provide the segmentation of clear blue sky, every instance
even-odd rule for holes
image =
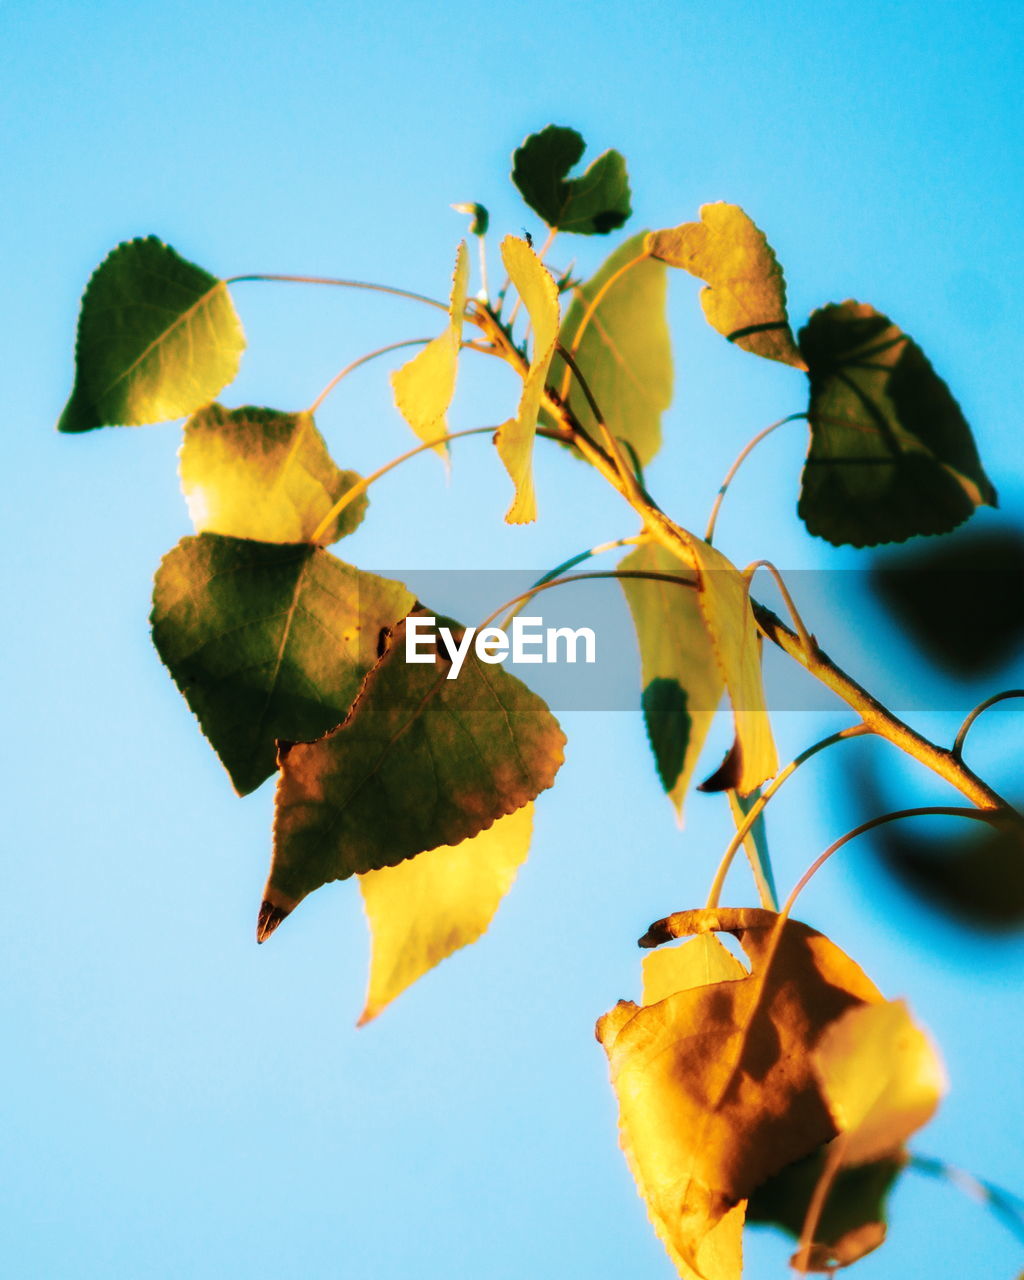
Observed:
[[[525,134],[555,120],[627,155],[635,194],[633,227],[677,224],[716,198],[741,202],[766,230],[788,271],[792,315],[850,295],[877,305],[912,331],[959,394],[1008,511],[1022,512],[1020,335],[1022,10],[1016,5],[793,3],[467,4],[10,3],[2,6],[3,328],[7,473],[1,516],[6,525],[4,923],[0,932],[1,1268],[17,1280],[213,1277],[382,1280],[670,1277],[615,1144],[614,1108],[592,1023],[618,998],[639,992],[638,933],[666,911],[699,903],[728,831],[720,802],[697,796],[681,835],[657,786],[636,715],[566,716],[570,759],[539,809],[532,857],[487,939],[444,965],[359,1033],[368,941],[353,884],[325,888],[259,950],[252,933],[269,851],[270,788],[239,802],[147,641],[148,586],[159,557],[190,529],[175,479],[176,425],[59,438],[52,429],[70,387],[77,302],[91,270],[119,239],[153,232],[211,271],[343,273],[443,293],[463,223],[449,202],[483,200],[499,233],[535,226],[507,182],[509,154]],[[920,1147],[1021,1190],[1024,944],[964,936],[890,892],[853,848],[808,891],[801,914],[852,952],[887,993],[908,996],[943,1047],[954,1089]],[[429,457],[378,485],[368,521],[342,552],[366,567],[545,568],[591,543],[633,531],[631,514],[565,457],[541,462],[539,526],[503,527],[508,483],[480,439],[460,448],[450,489]],[[700,523],[724,468],[754,429],[802,406],[799,379],[727,347],[702,324],[689,281],[673,281],[679,390],[650,486],[679,519]],[[420,335],[421,316],[401,302],[250,284],[236,294],[251,346],[231,402],[299,408],[347,361],[376,344]],[[982,1211],[945,1186],[908,1179],[895,1196],[891,1240],[860,1277],[1011,1277],[1024,1261],[1020,1247]],[[793,513],[804,440],[799,424],[771,441],[738,483],[720,522],[720,546],[741,564],[765,554],[785,568],[859,564],[810,540]],[[366,471],[407,446],[380,364],[359,373],[320,421],[342,464]],[[781,801],[772,830],[783,885],[851,821],[840,775],[826,766]],[[1009,790],[1019,779],[1019,721],[1008,711],[977,732],[975,760]],[[467,376],[452,422],[467,426],[504,416],[513,387]],[[863,605],[864,639],[845,633],[834,646],[863,679],[887,654],[883,623]],[[841,714],[781,717],[783,758],[846,719]],[[763,1235],[747,1251],[753,1280],[785,1274],[786,1243]],[[886,780],[914,798],[938,793],[901,769]],[[948,740],[959,717],[947,710],[918,721]],[[886,687],[934,678],[902,667]],[[812,601],[809,622],[825,638],[830,620]],[[589,270],[604,246],[572,246]]]

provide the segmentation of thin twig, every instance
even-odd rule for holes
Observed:
[[[758,444],[780,427],[789,422],[807,418],[807,412],[799,412],[784,417],[774,422],[759,432],[746,444],[729,469],[719,489],[710,512],[704,539],[708,544],[712,543],[717,519],[725,495],[742,464]]]
[[[1010,689],[996,694],[986,699],[973,709],[965,719],[958,732],[952,748],[952,755],[958,760],[962,760],[963,748],[968,732],[978,717],[991,707],[1006,700],[1024,697],[1024,689]]]

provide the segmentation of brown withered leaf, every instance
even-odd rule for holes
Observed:
[[[825,1028],[852,1006],[882,999],[879,992],[853,961],[816,930],[793,920],[782,923],[778,914],[761,909],[684,911],[653,925],[640,944],[653,947],[677,937],[724,931],[736,936],[749,959],[750,971],[745,977],[688,987],[648,1007],[622,1001],[598,1022],[597,1034],[608,1055],[613,1085],[619,1099],[621,1142],[652,1220],[682,1275],[717,1280],[740,1275],[738,1244],[731,1264],[722,1256],[711,1270],[707,1251],[718,1242],[726,1221],[761,1183],[787,1165],[821,1147],[837,1133],[820,1093],[809,1052]]]

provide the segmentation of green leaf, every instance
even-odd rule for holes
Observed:
[[[111,252],[91,278],[84,296],[78,325],[75,386],[58,424],[60,432],[80,432],[107,425],[141,425],[186,416],[212,400],[236,375],[246,340],[225,283],[189,262],[153,236],[124,243]]]
[[[278,545],[205,534],[183,539],[163,560],[155,578],[152,620],[154,644],[240,794],[252,791],[276,770],[277,740],[313,739],[342,721],[376,657],[381,629],[397,624],[414,605],[414,597],[399,583],[362,572],[309,545]]]
[[[947,533],[967,519],[980,504],[996,506],[996,494],[981,465],[971,431],[956,401],[917,345],[888,318],[866,305],[848,301],[817,310],[800,334],[800,346],[809,367],[811,440],[797,509],[810,532],[836,545],[866,546],[902,541],[914,535]]]
[[[527,804],[468,840],[431,850],[394,866],[360,875],[359,882],[372,939],[371,969],[366,1004],[358,1025],[365,1025],[414,982],[455,951],[476,941],[486,930],[527,856],[532,832],[533,804]]]
[[[464,240],[458,247],[450,294],[448,327],[391,376],[396,406],[417,435],[426,443],[448,433],[446,415],[455,391],[463,322],[468,292],[469,260]],[[447,457],[449,445],[444,441],[433,446],[440,456]]]
[[[553,229],[580,234],[605,234],[621,227],[631,214],[629,183],[624,158],[615,150],[604,151],[579,178],[567,179],[568,172],[582,159],[585,149],[584,139],[573,129],[550,125],[540,132],[529,136],[513,155],[512,179],[528,205]]]
[[[679,813],[716,710],[722,698],[724,683],[703,618],[695,590],[672,582],[624,578],[620,581],[633,616],[640,648],[643,689],[642,703],[646,727],[661,782]],[[683,566],[668,551],[652,542],[638,547],[620,562],[620,571],[680,573]]]
[[[653,458],[661,445],[661,417],[672,401],[673,367],[666,312],[667,274],[664,265],[644,256],[644,234],[626,241],[608,258],[591,280],[573,288],[573,300],[561,328],[560,341],[573,355],[600,408],[612,435],[629,443],[644,466]],[[563,396],[585,429],[593,435],[598,431],[595,417],[577,382],[567,374],[563,384]],[[591,303],[601,294],[597,307],[591,313]]]
[[[515,494],[505,518],[509,524],[527,523],[536,519],[537,511],[532,469],[533,444],[546,381],[557,341],[560,315],[558,291],[554,280],[526,241],[513,236],[506,236],[501,245],[502,258],[510,277],[528,313],[533,333],[533,352],[524,379],[517,415],[499,427],[495,440],[498,453],[515,485]]]
[[[725,203],[702,205],[700,222],[685,223],[673,229],[652,232],[646,239],[647,252],[672,266],[682,268],[708,283],[699,296],[708,322],[731,342],[755,354],[801,368],[806,367],[794,340],[787,316],[785,283],[782,270],[763,233],[739,206]]]
[[[839,1171],[824,1204],[808,1261],[811,1270],[831,1272],[836,1268],[850,1265],[883,1244],[886,1234],[886,1202],[893,1185],[906,1163],[905,1157],[900,1155],[873,1163]],[[826,1149],[788,1166],[756,1190],[748,1201],[747,1223],[774,1225],[799,1240],[810,1202],[825,1168]]]
[[[269,409],[249,407],[229,410],[215,403],[196,413],[186,424],[180,458],[180,480],[196,531],[276,543],[308,542],[336,501],[360,479],[354,472],[340,470],[333,461],[310,413],[284,413]],[[342,511],[320,540],[325,546],[352,532],[362,520],[368,503],[363,494]]]
[[[277,792],[273,859],[257,933],[262,942],[306,895],[327,882],[397,864],[424,851],[466,840],[527,803],[552,784],[563,757],[564,735],[543,701],[501,667],[483,664],[471,650],[455,679],[451,659],[437,653],[427,662],[406,662],[406,623],[396,628],[390,646],[367,678],[344,724],[320,741],[293,745],[281,758],[282,773]],[[440,617],[436,625],[450,627],[461,643],[461,628]]]

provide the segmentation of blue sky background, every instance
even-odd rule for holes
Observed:
[[[147,641],[148,586],[159,559],[190,528],[175,477],[176,425],[59,438],[52,428],[70,388],[77,302],[91,271],[118,240],[154,232],[213,273],[316,272],[382,280],[443,294],[463,222],[448,203],[476,198],[490,206],[495,232],[541,231],[507,182],[510,153],[525,134],[555,120],[628,157],[637,229],[690,219],[704,200],[739,201],[767,232],[787,271],[792,316],[851,295],[887,311],[915,335],[959,396],[1008,512],[1024,507],[1020,448],[1021,64],[1024,12],[1017,5],[738,3],[537,4],[56,4],[4,4],[0,112],[4,181],[5,523],[5,798],[0,1210],[5,1272],[13,1277],[541,1278],[670,1277],[615,1143],[614,1106],[592,1023],[615,999],[639,992],[638,935],[653,918],[700,901],[729,830],[721,801],[695,796],[682,835],[658,789],[638,715],[568,715],[569,762],[538,810],[533,854],[487,938],[431,975],[360,1033],[368,942],[354,885],[333,885],[313,896],[263,949],[252,934],[269,852],[270,786],[239,802]],[[799,913],[853,953],[887,994],[906,995],[942,1045],[954,1089],[919,1147],[1021,1190],[1022,942],[965,935],[890,890],[855,845],[808,890]],[[502,525],[509,484],[483,438],[458,445],[450,488],[434,458],[421,458],[375,487],[369,519],[340,552],[367,568],[545,568],[597,541],[634,532],[632,514],[568,458],[546,451],[539,465],[540,524],[523,530]],[[677,518],[700,526],[726,465],[755,429],[804,405],[801,378],[729,347],[703,324],[691,280],[672,280],[678,391],[650,487]],[[235,291],[251,347],[228,403],[303,407],[344,363],[375,345],[432,331],[412,304],[336,291],[250,284]],[[980,1209],[949,1188],[907,1177],[894,1196],[890,1244],[857,1268],[861,1277],[1013,1277],[1024,1250]],[[797,423],[766,443],[727,499],[717,541],[740,564],[764,554],[788,569],[863,563],[809,539],[793,512],[805,434]],[[833,643],[832,601],[807,601],[808,622],[847,665],[886,691],[935,689],[936,706],[967,708],[1009,677],[947,695],[929,671],[913,668],[870,601],[859,599]],[[381,363],[358,373],[325,405],[320,424],[342,464],[367,471],[408,445]],[[822,762],[781,796],[770,827],[783,886],[853,820],[842,773]],[[1019,717],[1002,707],[973,732],[970,758],[1009,791],[1019,774]],[[500,421],[515,398],[512,381],[466,370],[452,425]],[[879,753],[895,798],[921,804],[941,792],[881,745],[840,748]],[[783,758],[849,719],[840,712],[779,717]],[[748,1245],[749,1276],[783,1276],[789,1244],[764,1234]],[[570,238],[552,257],[591,270],[610,246]],[[947,708],[914,721],[948,742],[961,716]],[[739,876],[731,900],[752,899]]]

